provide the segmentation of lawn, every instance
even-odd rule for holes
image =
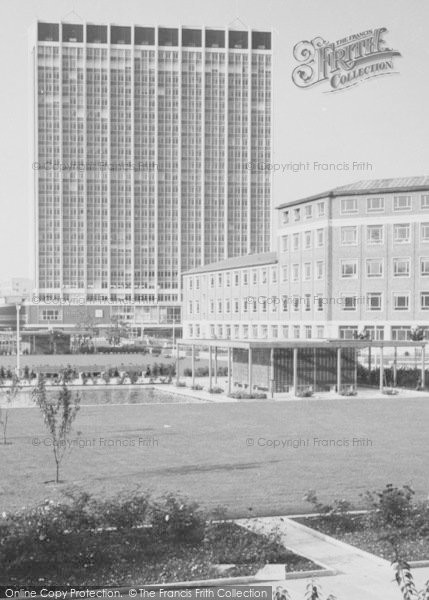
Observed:
[[[0,512],[59,495],[66,485],[74,485],[98,495],[111,495],[121,490],[140,488],[158,494],[169,491],[182,493],[210,509],[219,505],[226,507],[230,516],[292,514],[312,510],[302,498],[307,490],[315,488],[322,500],[343,497],[355,503],[361,492],[382,488],[387,482],[412,485],[420,499],[428,495],[427,485],[429,404],[424,398],[403,399],[387,398],[379,400],[361,399],[274,401],[227,403],[81,406],[72,435],[74,442],[65,459],[62,474],[65,483],[57,486],[47,482],[54,476],[54,462],[42,418],[36,408],[17,408],[10,412],[9,436],[13,444],[0,447]],[[355,446],[354,439],[363,441]]]

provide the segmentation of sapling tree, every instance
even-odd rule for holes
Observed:
[[[80,396],[77,394],[72,394],[67,385],[67,376],[63,378],[63,384],[61,390],[59,391],[56,399],[50,399],[47,395],[44,376],[40,376],[37,386],[33,389],[33,398],[43,414],[45,424],[48,429],[52,439],[51,445],[54,457],[56,468],[56,483],[60,483],[60,467],[67,449],[67,443],[73,423],[80,408]]]
[[[20,380],[16,374],[13,374],[11,384],[8,388],[3,394],[5,400],[5,404],[2,408],[0,405],[0,423],[3,445],[7,445],[9,443],[7,439],[7,431],[9,419],[9,413],[11,405],[14,399],[15,399],[21,388]]]

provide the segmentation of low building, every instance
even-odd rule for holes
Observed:
[[[429,331],[429,177],[414,177],[360,182],[280,205],[278,209],[277,246],[275,251],[225,260],[188,271],[184,276],[183,326],[185,339],[278,340],[321,340],[332,339],[351,340],[364,334],[374,341],[405,341],[410,339],[413,327],[423,327],[427,338]]]

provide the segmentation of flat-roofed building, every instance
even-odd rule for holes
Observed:
[[[278,208],[277,249],[273,252],[223,261],[191,270],[184,277],[184,337],[188,339],[277,340],[352,339],[365,334],[372,340],[405,341],[411,337],[412,328],[421,327],[429,332],[429,176],[362,181],[298,200],[281,204]]]

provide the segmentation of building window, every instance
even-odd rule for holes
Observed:
[[[189,301],[188,304],[188,313],[191,314],[193,313],[193,305],[192,301]]]
[[[261,273],[261,280],[262,284],[266,284],[267,282],[267,270],[265,269],[263,269]]]
[[[271,328],[271,332],[272,338],[278,338],[278,327],[277,325],[273,325]]]
[[[369,334],[369,338],[370,340],[383,341],[384,339],[384,326],[365,326],[365,332]]]
[[[283,282],[287,282],[288,280],[288,265],[284,265],[282,268],[282,278]]]
[[[288,301],[289,299],[287,295],[283,295],[282,298],[282,308],[283,312],[287,312],[288,310]]]
[[[341,245],[345,246],[346,245],[357,245],[357,227],[353,226],[349,226],[345,227],[341,227]]]
[[[255,314],[257,311],[257,302],[255,299],[253,302],[252,309]]]
[[[188,329],[189,333],[189,337],[192,338],[193,336],[193,325],[189,325]]]
[[[297,282],[299,279],[299,264],[293,264],[292,267],[292,281]]]
[[[214,288],[215,284],[215,278],[212,274],[210,277],[210,287],[213,288]]]
[[[312,328],[310,325],[306,325],[304,328],[305,339],[311,339],[312,337]]]
[[[303,266],[303,279],[307,281],[311,279],[311,264],[310,262],[306,262]]]
[[[281,236],[281,246],[282,252],[286,252],[288,251],[289,237],[288,235],[285,235]]]
[[[226,287],[230,287],[231,283],[231,275],[228,271],[225,276],[226,280]]]
[[[299,250],[299,233],[295,233],[293,236],[293,250],[295,251]]]
[[[248,325],[244,325],[243,328],[243,338],[246,339],[248,338],[249,332],[249,327]]]
[[[424,310],[429,310],[429,292],[422,292],[420,297],[421,299],[421,309]]]
[[[239,313],[239,301],[238,299],[234,299],[234,313]]]
[[[243,312],[246,313],[248,312],[248,308],[249,298],[244,298],[243,303]]]
[[[319,202],[318,205],[318,216],[321,217],[325,216],[325,202]]]
[[[41,320],[44,321],[59,321],[61,320],[61,316],[60,311],[59,309],[42,309],[41,314]]]
[[[300,337],[300,326],[298,325],[294,325],[293,328],[293,336],[295,339],[299,339]]]
[[[234,338],[237,339],[239,338],[239,325],[234,325]]]
[[[384,212],[384,208],[385,206],[384,202],[384,198],[380,197],[371,197],[367,199],[367,212],[369,213]]]
[[[317,261],[316,264],[316,279],[320,280],[324,278],[324,261]]]
[[[343,302],[342,306],[344,311],[356,311],[357,305],[356,296],[344,296],[343,298]]]
[[[248,273],[247,271],[243,271],[242,275],[243,285],[246,286],[248,285]]]
[[[421,209],[429,209],[429,194],[426,194],[421,196]]]
[[[234,272],[234,286],[239,286],[239,272],[235,271],[237,272]]]
[[[383,276],[383,259],[367,259],[366,264],[366,273],[368,278],[379,278]]]
[[[317,246],[319,247],[323,247],[324,245],[324,230],[322,229],[318,229],[317,232]]]
[[[223,327],[222,325],[218,325],[217,328],[218,334],[218,338],[222,338],[223,336]]]
[[[196,277],[195,282],[196,286],[195,284],[196,290],[198,290],[200,289],[200,281],[199,277]]]
[[[261,304],[262,308],[262,312],[265,313],[267,312],[267,301],[265,300],[263,300]]]
[[[282,328],[282,335],[284,339],[288,339],[289,335],[289,326],[287,325],[283,325]]]
[[[222,279],[223,281],[222,275],[220,272],[218,275],[218,287],[222,287]]]
[[[341,261],[341,278],[356,278],[357,276],[357,262],[356,260],[350,261],[345,260]]]
[[[255,286],[258,282],[258,274],[257,270],[253,270],[252,273],[252,282]]]
[[[411,328],[406,326],[392,326],[391,329],[391,339],[394,341],[406,341],[410,339],[411,333]]]
[[[377,292],[372,292],[367,294],[366,300],[367,308],[368,311],[381,311],[382,309],[382,294]]]
[[[323,325],[321,326],[317,326],[316,329],[316,335],[318,339],[323,339],[324,337],[324,327]]]
[[[426,277],[429,276],[429,258],[421,258],[421,263],[420,261],[421,268],[420,273],[422,277]]]
[[[383,225],[368,225],[367,228],[367,243],[370,245],[379,245],[383,244],[384,238],[384,229]]]
[[[410,224],[395,224],[394,227],[394,242],[397,243],[409,243],[410,241]]]
[[[214,301],[212,300],[210,300],[210,314],[214,314]]]
[[[399,293],[395,293],[394,292],[393,297],[394,310],[399,311],[408,311],[409,309],[409,294]]]
[[[344,214],[349,214],[358,212],[357,203],[357,199],[355,198],[343,198],[341,201],[341,213]]]
[[[343,340],[350,340],[355,339],[358,330],[358,326],[340,326],[339,329],[339,338]]]
[[[422,223],[421,226],[421,241],[424,242],[429,242],[429,223]]]
[[[304,303],[304,310],[306,311],[310,311],[311,309],[311,295],[309,294],[305,294]]]
[[[304,233],[305,247],[307,249],[311,249],[312,236],[312,232],[311,231],[307,231]]]
[[[410,258],[393,258],[393,271],[394,277],[410,277]]]
[[[193,289],[193,279],[191,276],[188,281],[188,285],[190,291],[191,290]]]
[[[253,325],[252,328],[252,337],[256,339],[257,337],[258,339],[258,327],[257,325]]]
[[[296,208],[295,210],[294,208],[294,219],[295,221],[299,221],[300,219],[300,208]]]
[[[293,311],[297,312],[299,311],[300,303],[300,299],[298,296],[294,296],[292,299],[292,303]]]
[[[312,205],[310,204],[305,206],[305,215],[306,219],[312,218]]]
[[[317,311],[321,312],[322,311],[323,311],[324,306],[324,302],[323,298],[324,297],[319,294],[316,294],[317,302]]]
[[[199,314],[200,310],[200,306],[198,301],[196,301],[195,304],[195,313],[198,314]]]
[[[282,212],[282,221],[283,225],[285,225],[289,223],[289,212],[290,211],[286,210]]]
[[[394,211],[406,211],[411,210],[411,196],[395,196],[394,199]]]
[[[271,270],[271,281],[273,284],[277,283],[277,267],[273,267]]]
[[[212,339],[215,338],[215,326],[211,324],[210,327],[210,336]]]
[[[95,312],[95,318],[103,318],[103,309],[96,309]]]
[[[220,300],[218,300],[218,314],[222,314],[222,301]]]

